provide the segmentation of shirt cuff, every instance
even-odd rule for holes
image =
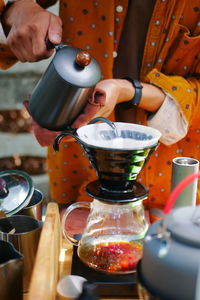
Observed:
[[[177,142],[187,135],[188,127],[188,123],[176,101],[170,96],[167,93],[165,99],[159,110],[155,113],[150,115],[147,121],[148,126],[155,128],[160,131],[162,135],[160,140],[163,144],[167,145],[171,145]]]

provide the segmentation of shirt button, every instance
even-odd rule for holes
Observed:
[[[116,5],[116,10],[119,14],[120,13],[123,11],[123,6],[119,5],[117,7]]]
[[[113,51],[113,58],[116,58],[118,54],[117,53],[116,51]]]

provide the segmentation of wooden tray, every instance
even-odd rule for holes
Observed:
[[[56,291],[57,283],[63,276],[71,274],[72,261],[73,253],[73,248],[71,244],[61,237],[61,231],[60,218],[58,206],[56,203],[49,203],[47,207],[46,216],[43,227],[41,235],[31,280],[30,284],[29,293],[24,296],[24,300],[60,300],[59,296]],[[119,296],[121,297],[112,297],[112,299],[129,299],[126,297]],[[107,296],[102,298],[107,299]]]

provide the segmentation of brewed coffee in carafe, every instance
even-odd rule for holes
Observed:
[[[88,266],[103,272],[116,273],[129,273],[133,271],[138,261],[141,257],[143,248],[142,241],[148,227],[148,224],[144,214],[144,210],[142,204],[142,200],[136,201],[135,202],[115,203],[100,201],[95,198],[91,204],[91,210],[88,218],[87,223],[78,246],[78,256]]]
[[[148,189],[142,184],[136,181],[137,176],[147,161],[150,155],[156,149],[161,133],[155,129],[146,126],[124,123],[115,123],[103,118],[106,123],[101,123],[89,124],[76,130],[70,129],[63,132],[56,138],[54,146],[58,151],[61,138],[68,135],[73,137],[80,143],[87,155],[92,165],[97,170],[98,180],[90,183],[86,186],[86,192],[94,199],[92,203],[80,202],[72,204],[65,212],[63,216],[62,223],[63,233],[65,237],[78,246],[78,255],[82,262],[94,269],[98,271],[118,274],[131,273],[135,271],[136,264],[142,256],[143,244],[143,239],[148,227],[148,223],[146,219],[142,202],[148,195]],[[84,207],[90,208],[88,219],[79,242],[70,237],[66,229],[66,222],[69,214],[73,209]]]

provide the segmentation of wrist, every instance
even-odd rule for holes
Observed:
[[[126,101],[121,102],[120,108],[121,107],[123,109],[129,109],[139,105],[142,97],[142,93],[143,85],[137,80],[130,77],[126,77],[122,78],[126,81],[126,86],[129,82],[129,98],[122,98]],[[134,95],[133,93],[131,98],[130,96],[130,91],[131,91],[134,90]],[[132,87],[132,89],[130,89],[130,84]]]
[[[5,4],[2,11],[1,15],[1,19],[3,18],[10,8],[18,3],[24,1],[22,0],[6,0],[8,1],[4,1],[4,5]],[[36,0],[23,0],[26,2],[35,2],[36,4]]]
[[[132,83],[125,79],[116,79],[119,91],[118,102],[119,103],[121,103],[126,102],[130,100],[134,97],[135,93],[135,90],[132,84]]]
[[[12,0],[14,1],[7,1],[7,4],[6,2],[2,12],[1,17],[1,21],[2,27],[5,35],[6,37],[9,33],[11,26],[10,22],[9,18],[10,20],[9,14],[10,16],[10,11],[12,10],[12,6],[14,6],[16,1],[17,0]]]
[[[22,8],[24,8],[24,5],[28,3],[32,3],[36,4],[36,1],[34,0],[8,0],[5,5],[2,12],[1,16],[1,21],[3,30],[6,36],[8,35],[13,23],[13,19],[15,19],[18,14],[14,14],[14,18],[12,13],[14,10],[14,13],[16,9],[19,9],[19,15],[20,13]]]

